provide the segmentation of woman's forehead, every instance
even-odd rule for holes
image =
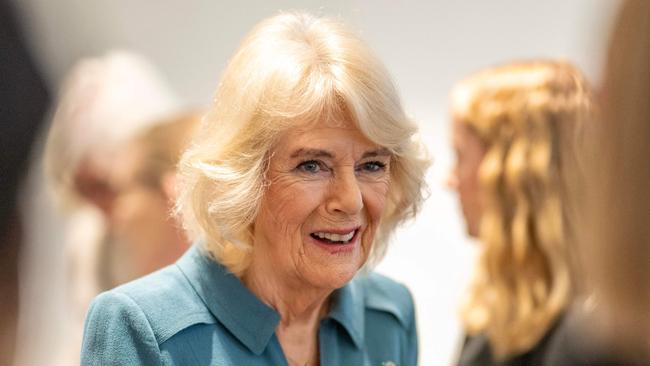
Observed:
[[[275,152],[282,152],[292,157],[312,155],[334,157],[351,154],[358,155],[366,155],[370,154],[379,155],[390,155],[389,150],[371,141],[355,126],[349,123],[331,124],[314,124],[309,126],[292,128],[284,133],[274,148]]]

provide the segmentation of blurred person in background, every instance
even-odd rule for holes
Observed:
[[[593,141],[587,154],[586,184],[582,188],[586,193],[579,219],[585,229],[581,233],[580,257],[583,270],[582,275],[586,286],[593,294],[595,304],[583,320],[583,334],[596,335],[596,347],[605,348],[622,364],[650,365],[650,2],[645,0],[626,0],[622,5],[610,42],[602,95],[603,109],[602,122],[596,125]],[[567,348],[576,349],[575,343],[568,342]]]
[[[513,63],[484,70],[458,83],[451,93],[451,113],[453,121],[453,143],[457,158],[456,164],[450,176],[450,186],[457,190],[469,235],[478,239],[479,255],[467,300],[461,310],[461,317],[467,335],[458,362],[461,366],[484,365],[546,365],[546,359],[569,306],[573,300],[573,287],[569,256],[572,228],[566,218],[570,210],[567,204],[568,183],[577,172],[570,170],[578,156],[578,144],[583,126],[592,114],[592,92],[580,71],[566,62],[551,59]]]
[[[51,194],[59,209],[59,215],[63,215],[63,243],[58,243],[47,237],[30,242],[21,261],[21,273],[27,274],[21,285],[21,300],[16,365],[38,364],[46,352],[48,363],[55,365],[68,365],[78,363],[84,317],[91,299],[100,292],[118,284],[120,280],[107,275],[112,241],[109,225],[116,197],[112,182],[112,173],[119,162],[115,159],[123,144],[139,132],[176,110],[178,101],[151,64],[140,56],[124,51],[112,51],[102,57],[83,59],[74,66],[63,83],[47,138],[43,160]],[[66,272],[63,288],[51,289],[50,277],[54,275],[43,269],[42,263],[55,258],[41,258],[47,252],[39,246],[59,246],[64,253],[59,269]],[[54,326],[60,335],[55,346],[51,341],[37,342],[41,334]]]
[[[359,273],[382,258],[395,227],[416,214],[423,200],[424,174],[429,164],[416,137],[417,127],[404,113],[396,90],[383,65],[363,42],[338,21],[302,13],[282,13],[259,23],[241,44],[223,74],[213,106],[180,163],[181,189],[178,201],[184,224],[198,241],[176,264],[100,295],[91,306],[85,326],[81,365],[193,365],[396,365],[417,365],[417,335],[413,299],[406,287],[376,273]]]
[[[108,224],[111,237],[111,247],[107,254],[109,263],[107,274],[113,283],[124,283],[175,262],[190,245],[182,228],[172,213],[177,194],[176,166],[182,153],[199,123],[201,117],[195,113],[189,113],[163,120],[144,130],[126,144],[116,155],[116,163],[112,171],[111,187],[115,195]]]

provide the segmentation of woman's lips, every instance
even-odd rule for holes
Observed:
[[[357,230],[353,230],[345,234],[341,234],[330,232],[316,232],[311,234],[312,238],[319,240],[323,240],[327,242],[331,242],[335,244],[340,243],[346,243],[350,241],[353,237],[356,231]]]
[[[332,253],[351,251],[355,246],[359,236],[360,228],[357,227],[353,229],[333,230],[327,230],[314,232],[310,234],[311,241],[323,248]]]

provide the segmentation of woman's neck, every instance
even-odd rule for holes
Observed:
[[[276,334],[285,354],[290,366],[318,365],[318,332],[320,321],[327,313],[329,304],[328,298],[333,290],[309,288],[292,279],[279,277],[277,269],[268,268],[253,262],[241,279],[245,286],[249,289],[260,299],[279,313],[281,320],[276,330]]]

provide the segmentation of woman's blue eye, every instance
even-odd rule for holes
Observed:
[[[361,170],[363,170],[371,172],[376,172],[384,170],[386,166],[386,164],[382,162],[378,161],[373,161],[369,162],[366,162],[361,165]]]
[[[311,160],[309,161],[305,161],[300,163],[297,168],[300,170],[304,172],[312,173],[316,173],[320,171],[321,170],[321,166],[318,161]]]

